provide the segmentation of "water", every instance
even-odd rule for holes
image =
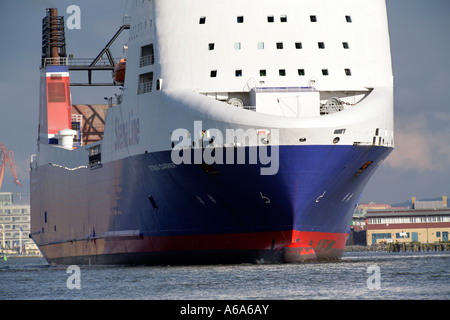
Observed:
[[[292,265],[253,265],[183,266],[149,267],[85,266],[80,268],[80,289],[68,289],[67,281],[72,274],[67,273],[67,267],[57,266],[49,266],[43,258],[10,258],[6,261],[0,260],[0,299],[30,299],[34,300],[51,299],[104,299],[199,300],[252,300],[256,299],[273,300],[330,299],[386,299],[390,300],[409,299],[446,300],[450,298],[450,252],[408,252],[404,253],[368,252],[347,252],[341,261],[335,262]],[[370,266],[378,267],[379,273],[367,272]],[[370,276],[378,279],[368,281]]]

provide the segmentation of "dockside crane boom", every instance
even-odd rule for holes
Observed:
[[[13,151],[6,149],[5,145],[1,143],[0,144],[0,191],[2,185],[5,168],[8,163],[8,165],[13,175],[15,184],[22,186],[18,179],[15,166],[15,163]]]

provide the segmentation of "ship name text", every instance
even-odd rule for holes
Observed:
[[[116,151],[129,146],[137,145],[139,142],[140,127],[139,118],[135,118],[133,115],[133,111],[128,113],[128,117],[123,121],[122,117],[116,116],[115,121],[115,149]]]

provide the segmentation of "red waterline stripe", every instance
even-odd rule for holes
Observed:
[[[348,234],[344,233],[308,232],[294,230],[286,231],[235,234],[205,235],[177,236],[158,236],[144,237],[137,239],[124,239],[116,238],[109,240],[107,239],[85,240],[46,245],[41,248],[45,256],[52,259],[64,257],[109,254],[162,252],[181,251],[224,250],[259,250],[280,249],[292,243],[299,243],[307,245],[315,249],[345,249],[345,244]]]

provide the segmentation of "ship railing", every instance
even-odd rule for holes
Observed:
[[[131,23],[131,16],[125,15],[122,19],[122,25],[125,26],[129,26]]]
[[[43,67],[50,66],[68,66],[72,68],[87,68],[91,65],[95,58],[74,58],[70,56],[68,57],[46,58],[43,59]],[[112,68],[115,66],[111,66],[109,59],[100,59],[95,63],[95,68]],[[114,58],[114,64],[120,63],[120,58]]]
[[[73,67],[79,67],[90,66],[94,60],[94,58],[69,58],[68,61],[68,66]],[[100,59],[95,63],[95,67],[110,67],[111,65],[109,59]],[[120,63],[120,59],[114,58],[113,57],[114,64]]]
[[[140,83],[138,86],[138,94],[142,94],[144,93],[151,92],[152,87],[153,83],[153,81],[147,81],[149,82]]]
[[[307,85],[297,82],[292,82],[262,81],[256,81],[252,76],[247,82],[243,89],[248,92],[253,91],[256,93],[287,92],[313,92],[317,90],[309,83]]]
[[[42,62],[42,66],[44,67],[49,66],[63,66],[67,65],[68,58],[66,57],[58,57],[54,58],[43,58]]]
[[[143,66],[153,65],[154,63],[154,55],[152,54],[150,55],[142,56],[140,59],[140,63],[139,67],[145,67]]]
[[[315,89],[311,87],[295,86],[259,86],[261,87],[256,87],[252,89],[254,92],[259,93],[266,93],[285,92],[313,92],[317,91]]]

